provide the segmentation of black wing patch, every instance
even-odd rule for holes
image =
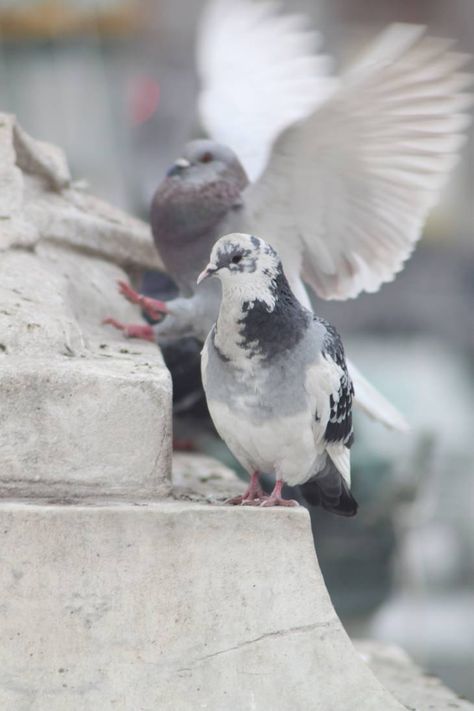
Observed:
[[[322,355],[327,358],[331,358],[342,370],[338,392],[330,395],[330,414],[324,437],[329,442],[344,442],[345,446],[349,448],[353,442],[352,413],[352,402],[354,394],[354,388],[346,366],[344,351],[341,339],[334,327],[323,320],[318,319],[326,327],[326,334],[323,342]]]

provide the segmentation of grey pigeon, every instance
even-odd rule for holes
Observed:
[[[195,280],[218,236],[233,231],[264,234],[280,255],[291,288],[304,307],[311,307],[305,283],[324,299],[353,298],[363,291],[375,292],[403,267],[422,231],[423,225],[458,157],[469,118],[464,112],[470,100],[464,92],[470,83],[470,76],[461,72],[469,57],[449,50],[452,42],[428,37],[421,26],[395,24],[387,28],[364,55],[340,80],[329,75],[327,58],[317,54],[317,37],[305,29],[302,17],[278,15],[274,3],[245,0],[212,0],[207,6],[198,41],[198,63],[202,84],[199,107],[203,124],[214,140],[198,140],[188,144],[155,194],[150,214],[154,241],[166,267],[180,287],[181,296],[167,303],[145,299],[125,284],[120,284],[125,297],[143,306],[154,317],[167,315],[157,327],[129,326],[110,320],[127,335],[161,339],[193,335],[203,340],[219,309],[219,285],[214,283],[196,292]],[[395,429],[407,428],[402,416],[369,384],[351,362],[347,363],[356,388],[356,402],[368,414]]]
[[[352,414],[353,386],[347,370],[341,339],[335,329],[303,306],[293,293],[284,274],[280,259],[273,248],[257,237],[244,234],[230,234],[219,239],[212,250],[209,263],[198,278],[198,283],[216,276],[222,284],[222,300],[217,320],[206,339],[202,354],[202,377],[210,413],[218,432],[250,476],[250,486],[242,496],[231,499],[229,503],[268,506],[296,505],[295,501],[283,499],[281,493],[283,483],[300,486],[303,495],[312,505],[319,504],[329,511],[346,516],[353,516],[357,511],[357,504],[350,491],[350,447],[353,441]],[[270,496],[263,495],[258,478],[260,472],[275,472],[276,483]]]

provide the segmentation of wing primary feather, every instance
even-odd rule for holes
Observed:
[[[469,56],[452,50],[453,41],[430,37],[423,26],[398,24],[387,28],[349,72],[325,102],[297,123],[283,130],[275,141],[267,167],[257,183],[247,189],[246,202],[254,229],[268,236],[274,247],[291,258],[292,253],[301,259],[304,280],[323,298],[353,298],[362,291],[373,292],[399,272],[421,235],[425,220],[456,165],[471,118],[467,111],[473,100],[468,91],[473,82],[472,75],[465,71]]]

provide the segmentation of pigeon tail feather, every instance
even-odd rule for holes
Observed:
[[[358,505],[345,481],[330,459],[328,459],[326,466],[322,473],[300,486],[301,493],[304,498],[310,505],[319,506],[332,513],[347,517],[352,517],[357,513]]]

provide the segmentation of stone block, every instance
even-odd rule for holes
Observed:
[[[125,321],[139,321],[139,313],[118,294],[116,280],[128,278],[117,265],[88,254],[75,253],[63,246],[41,243],[33,254],[19,249],[0,252],[0,496],[38,496],[70,499],[80,496],[128,496],[132,498],[156,497],[169,492],[171,464],[171,380],[156,344],[126,341],[118,331],[100,324],[103,318],[112,314]]]
[[[282,509],[267,510],[165,502],[134,506],[129,504],[64,506],[1,502],[0,507],[0,534],[2,538],[2,573],[0,581],[0,708],[30,711],[195,711],[200,708],[209,711],[342,711],[400,711],[404,709],[378,681],[354,649],[331,604],[314,553],[307,511]]]
[[[168,494],[170,486],[169,477],[171,467],[171,387],[167,370],[149,363],[123,356],[99,359],[68,358],[47,360],[3,359],[1,373],[0,430],[0,496],[65,498],[86,497],[116,497],[127,496],[132,499],[154,498]]]

